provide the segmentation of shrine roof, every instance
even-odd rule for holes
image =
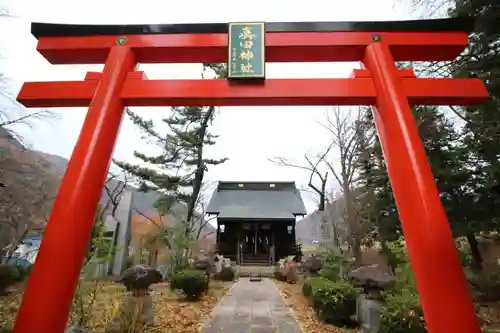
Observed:
[[[287,219],[294,219],[299,215],[306,215],[306,210],[301,195],[294,182],[219,182],[217,187],[212,196],[209,204],[206,210],[207,214],[217,214],[219,219],[243,219],[247,220],[256,219],[276,220]]]
[[[453,31],[470,32],[474,29],[474,19],[470,17],[457,17],[453,18],[395,21],[371,21],[349,22],[266,22],[265,26],[266,32],[309,32],[449,32]],[[37,38],[41,37],[70,36],[115,35],[140,34],[212,34],[228,32],[228,23],[205,23],[183,24],[151,24],[129,25],[84,25],[43,23],[33,22],[31,28],[32,34]]]

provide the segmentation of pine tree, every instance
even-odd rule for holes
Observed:
[[[159,125],[150,120],[146,120],[129,109],[126,112],[130,119],[144,134],[144,139],[154,143],[161,148],[160,153],[152,156],[136,151],[133,155],[142,161],[141,165],[118,161],[114,162],[121,168],[138,179],[140,183],[140,191],[156,190],[162,194],[155,204],[155,208],[162,214],[169,213],[176,203],[183,203],[187,205],[187,215],[185,219],[187,224],[192,227],[196,207],[205,173],[209,168],[225,162],[228,158],[218,159],[210,159],[205,156],[204,147],[215,144],[216,135],[210,133],[209,128],[215,118],[215,107],[204,107],[184,106],[184,107],[171,107],[171,115],[163,119],[161,123],[168,129],[164,135]],[[216,65],[207,65],[207,67],[215,69],[218,76],[222,76],[226,66]],[[187,230],[192,231],[189,227]]]
[[[488,102],[472,107],[458,108],[454,109],[466,123],[463,129],[463,153],[467,158],[467,166],[471,174],[466,188],[468,195],[460,204],[468,222],[461,225],[461,229],[469,229],[465,234],[470,245],[475,266],[480,268],[481,260],[477,242],[473,233],[498,229],[500,210],[500,146],[498,141],[500,137],[500,26],[500,2],[493,0],[455,0],[453,9],[449,14],[453,16],[471,16],[475,18],[476,22],[474,30],[469,37],[469,45],[466,51],[456,60],[451,64],[452,74],[456,77],[476,77],[482,79],[488,89],[490,96]]]
[[[425,16],[432,16],[444,8],[449,8],[449,17],[473,17],[475,21],[474,29],[469,36],[469,45],[462,55],[452,62],[424,63],[415,67],[421,72],[436,77],[476,77],[482,79],[490,94],[489,101],[480,105],[460,108],[454,107],[449,108],[465,123],[458,143],[453,148],[458,155],[445,169],[455,168],[461,170],[446,179],[447,186],[440,180],[444,176],[439,174],[439,162],[430,156],[431,162],[440,190],[445,186],[449,191],[442,197],[455,235],[466,235],[477,264],[481,260],[474,232],[498,229],[500,210],[500,146],[498,142],[500,135],[500,47],[500,2],[496,0],[418,0],[413,2],[414,9],[423,10]]]
[[[414,114],[419,130],[433,173],[440,196],[446,210],[455,235],[462,236],[475,229],[470,221],[473,210],[466,202],[472,202],[473,198],[470,181],[471,177],[470,169],[467,164],[468,156],[458,132],[438,107],[419,106],[414,108]],[[379,239],[383,241],[391,241],[402,235],[401,227],[388,175],[379,140],[376,140],[369,150],[369,159],[366,163],[362,177],[372,187],[375,199],[374,205],[376,214],[372,217],[377,228]],[[369,115],[367,121],[371,121]]]

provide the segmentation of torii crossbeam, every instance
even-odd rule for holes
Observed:
[[[27,82],[23,86],[17,99],[27,107],[49,107],[88,106],[89,110],[59,191],[14,329],[14,333],[60,333],[64,330],[89,239],[96,210],[109,165],[125,106],[242,105],[372,105],[378,132],[428,327],[430,333],[457,332],[480,333],[473,305],[448,224],[410,106],[417,104],[440,105],[469,105],[484,102],[489,94],[479,79],[443,79],[417,78],[411,69],[397,70],[395,61],[432,61],[451,60],[458,56],[468,44],[468,34],[473,23],[470,19],[456,18],[429,21],[363,22],[269,23],[265,25],[265,56],[267,62],[323,62],[361,61],[366,69],[354,71],[350,79],[269,79],[253,84],[221,80],[148,80],[142,72],[135,71],[137,63],[220,63],[228,61],[228,24],[113,26],[82,26],[32,23],[32,34],[38,38],[38,51],[52,64],[105,64],[103,73],[88,73],[84,81],[58,82]]]

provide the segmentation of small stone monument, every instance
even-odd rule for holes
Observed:
[[[118,312],[114,317],[111,322],[108,332],[123,332],[134,331],[143,327],[154,325],[154,317],[152,297],[150,293],[149,287],[153,284],[163,281],[163,278],[160,272],[148,266],[141,265],[137,265],[126,270],[123,274],[120,282],[124,284],[129,293],[120,306]],[[135,325],[134,329],[131,325]]]
[[[298,269],[296,260],[294,259],[288,261],[286,276],[286,278],[287,282],[293,284],[297,282],[299,277],[298,276]]]
[[[283,279],[286,279],[286,277],[288,266],[288,260],[287,258],[283,258],[278,261],[278,266],[277,264],[278,271],[281,277],[283,277]]]
[[[375,333],[379,332],[381,302],[380,297],[380,291],[388,288],[394,283],[394,276],[386,269],[379,265],[372,265],[358,268],[351,271],[348,276],[353,282],[359,286],[363,287],[364,293],[358,297],[356,307],[356,316],[361,328],[361,333]]]

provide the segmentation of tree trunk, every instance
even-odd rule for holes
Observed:
[[[155,249],[149,252],[148,265],[151,267],[157,267],[158,261],[158,250]]]
[[[14,253],[18,248],[21,243],[21,241],[25,238],[29,231],[30,230],[26,227],[24,232],[20,235],[16,235],[7,251],[5,261],[8,262],[11,260]]]
[[[352,248],[353,254],[355,260],[354,264],[356,267],[361,266],[362,266],[362,256],[361,245],[361,241],[359,240],[357,235],[355,235],[355,239],[353,240],[353,244]]]
[[[479,249],[479,245],[475,236],[473,233],[467,233],[466,236],[471,251],[472,261],[472,268],[476,271],[481,271],[483,267],[483,259],[481,253]]]
[[[385,257],[390,270],[394,274],[396,273],[397,263],[393,254],[390,249],[387,245],[387,241],[382,239],[380,240],[381,244],[381,252]]]
[[[347,175],[343,174],[342,176],[344,184],[343,189],[344,195],[347,224],[349,228],[350,238],[350,242],[352,254],[355,260],[355,265],[361,265],[362,260],[361,241],[360,229],[358,217],[354,210],[353,203],[353,194],[351,193],[351,189],[348,184],[349,184]]]
[[[188,205],[187,217],[187,221],[190,227],[190,230],[193,226],[193,218],[196,205],[201,188],[204,175],[205,167],[203,159],[203,155],[204,141],[206,135],[206,131],[209,124],[210,118],[211,120],[215,110],[215,107],[210,107],[207,112],[201,124],[199,133],[198,137],[199,143],[197,154],[197,168],[195,172],[195,176],[193,182],[193,191],[191,199]],[[186,234],[188,234],[192,231],[187,229]]]

